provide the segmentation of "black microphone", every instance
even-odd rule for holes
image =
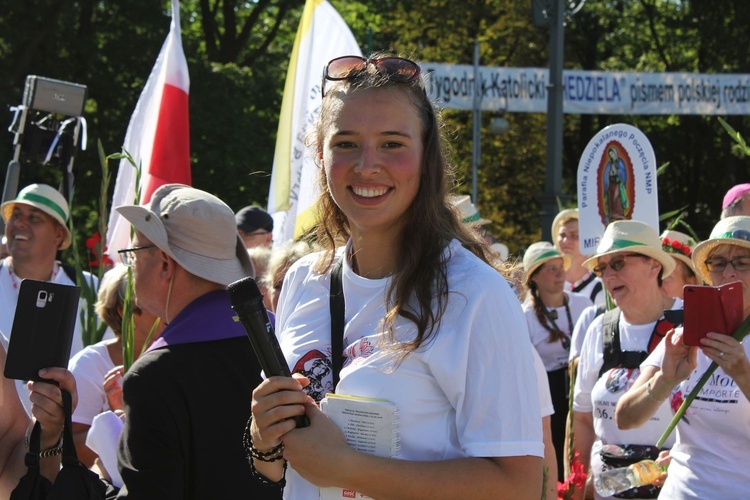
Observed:
[[[291,373],[280,347],[263,302],[263,297],[254,279],[247,277],[229,284],[228,289],[231,304],[246,332],[261,367],[266,377],[279,376],[291,377]],[[306,427],[310,424],[305,414],[294,417],[298,427]]]

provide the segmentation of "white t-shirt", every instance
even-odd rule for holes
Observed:
[[[576,322],[573,333],[571,343],[571,347],[569,355],[569,362],[580,356],[582,345],[584,341],[585,335],[590,325],[596,317],[599,304],[595,304],[584,309]]]
[[[107,345],[111,340],[105,340],[96,344],[86,347],[71,358],[69,368],[75,377],[78,391],[78,404],[72,416],[72,422],[91,425],[95,416],[104,411],[110,410],[103,386],[105,374],[115,366],[108,352]]]
[[[343,265],[342,281],[345,300],[344,352],[347,357],[336,392],[342,394],[386,399],[395,403],[399,411],[400,459],[431,461],[465,457],[544,456],[538,391],[527,327],[518,301],[501,275],[454,241],[444,250],[449,254],[447,271],[449,291],[448,303],[437,333],[428,344],[409,354],[400,364],[396,364],[397,353],[379,348],[383,335],[378,325],[385,316],[385,299],[390,278],[370,280],[356,275],[347,263]],[[302,372],[311,379],[310,394],[317,400],[332,389],[329,298],[330,272],[320,276],[312,269],[319,254],[311,254],[298,260],[287,273],[280,299],[277,320],[277,335],[292,372]],[[306,499],[317,498],[317,487],[303,480],[290,467],[284,498]],[[396,339],[413,339],[415,328],[412,322],[399,318],[395,325]]]
[[[606,306],[606,291],[604,290],[601,278],[596,277],[584,287],[576,293],[583,295],[592,300],[592,295],[595,288],[598,288],[598,292],[594,295],[593,300],[594,305]],[[568,292],[572,292],[573,288],[573,283],[566,281],[564,285],[564,291]]]
[[[612,368],[599,378],[599,372],[603,364],[603,335],[602,331],[604,315],[600,315],[591,324],[584,340],[575,384],[573,409],[578,412],[591,412],[596,439],[591,451],[591,468],[596,473],[603,470],[599,452],[602,444],[637,445],[653,445],[658,441],[671,419],[672,414],[666,401],[648,422],[637,429],[625,430],[619,429],[615,421],[615,410],[617,402],[636,380],[640,372],[640,368]],[[620,314],[619,327],[621,347],[623,351],[646,351],[656,322],[640,325],[629,324]],[[664,445],[668,448],[674,444],[674,435]],[[610,498],[600,496],[595,493],[595,498]]]
[[[523,305],[523,309],[529,330],[531,341],[542,359],[546,371],[552,371],[568,366],[569,350],[564,347],[562,339],[551,343],[549,341],[550,332],[541,324],[535,313],[533,304],[529,298]],[[572,324],[568,325],[568,317],[565,305],[549,309],[550,312],[555,311],[557,315],[556,324],[568,337],[569,345],[573,328],[578,318],[586,308],[593,305],[587,296],[567,291],[568,303]]]
[[[544,417],[554,414],[554,410],[548,378],[542,361],[536,349],[532,349],[532,354],[534,358],[534,366],[539,396],[539,401],[541,416]]]
[[[676,443],[670,451],[672,459],[668,471],[668,477],[659,497],[669,499],[732,499],[747,498],[750,493],[750,403],[735,382],[719,367],[711,376],[678,424],[676,431]],[[671,406],[670,418],[675,412],[711,364],[711,360],[698,349],[697,367],[689,377],[674,389],[668,402]],[[641,365],[661,367],[664,350],[663,341]],[[743,343],[746,356],[750,357],[750,340]]]

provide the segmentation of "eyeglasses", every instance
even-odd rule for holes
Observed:
[[[363,73],[369,64],[372,64],[381,76],[391,81],[399,83],[407,83],[415,81],[421,75],[421,69],[419,65],[410,60],[398,57],[387,57],[372,59],[359,56],[343,56],[331,60],[324,68],[321,87],[322,97],[326,96],[325,87],[326,80],[333,81],[349,80]]]
[[[733,259],[726,259],[718,257],[706,260],[705,263],[710,273],[719,274],[724,272],[728,264],[731,264],[733,268],[736,272],[745,272],[750,271],[750,256],[740,256]]]
[[[136,255],[135,252],[145,249],[155,248],[156,246],[152,244],[144,246],[130,248],[118,250],[118,253],[123,264],[128,267],[133,267],[135,262]]]
[[[555,274],[561,271],[564,271],[564,264],[556,265],[549,264],[545,264],[540,267],[540,272],[544,272],[550,274]]]
[[[602,277],[607,267],[610,267],[613,271],[618,272],[623,269],[626,263],[627,258],[633,257],[650,258],[645,255],[636,253],[630,253],[614,258],[607,263],[600,263],[591,270],[597,277]]]

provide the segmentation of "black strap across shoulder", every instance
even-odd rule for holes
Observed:
[[[662,318],[656,322],[652,333],[648,343],[648,347],[646,351],[623,351],[621,347],[619,327],[620,308],[615,308],[604,313],[602,332],[603,346],[603,364],[599,372],[599,378],[609,370],[616,367],[633,368],[639,367],[640,365],[656,347],[668,330],[674,327],[672,323]]]
[[[645,360],[648,355],[647,351],[623,351],[621,347],[619,327],[620,309],[614,308],[604,313],[602,332],[603,332],[603,364],[599,372],[599,377],[611,369],[616,367],[633,368],[638,367]]]
[[[579,293],[596,278],[596,275],[592,272],[585,280],[580,283],[575,287],[570,290],[575,293]]]
[[[594,303],[597,296],[603,289],[603,285],[601,281],[598,281],[594,286],[590,294],[590,300]]]
[[[342,282],[343,260],[343,255],[334,262],[331,271],[330,298],[329,303],[331,319],[331,346],[332,364],[333,386],[335,390],[340,378],[340,374],[343,364],[343,337],[345,317],[345,306]]]

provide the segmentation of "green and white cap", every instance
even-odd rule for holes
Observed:
[[[621,220],[610,223],[607,227],[598,247],[595,255],[583,262],[583,266],[592,271],[598,263],[598,259],[603,256],[621,252],[638,253],[657,260],[662,266],[663,271],[662,278],[670,275],[676,266],[674,259],[663,250],[658,233],[650,226],[644,222],[633,220]]]
[[[55,219],[65,230],[65,237],[60,247],[61,250],[70,247],[72,236],[67,226],[67,222],[69,217],[69,207],[67,202],[61,193],[57,190],[46,184],[31,184],[20,191],[15,199],[4,203],[0,207],[3,219],[6,225],[13,212],[13,209],[16,204],[22,204],[34,207],[40,210]]]
[[[563,266],[566,271],[571,266],[571,258],[567,255],[562,254],[556,247],[549,242],[538,242],[529,246],[524,254],[523,261],[523,266],[527,277],[534,273],[535,270],[546,262],[550,260],[559,258],[563,260]]]
[[[750,216],[731,216],[720,220],[713,229],[708,239],[698,244],[694,249],[692,253],[692,260],[699,275],[707,283],[711,283],[709,271],[705,263],[712,251],[718,246],[723,244],[738,246],[744,248],[750,248]]]

